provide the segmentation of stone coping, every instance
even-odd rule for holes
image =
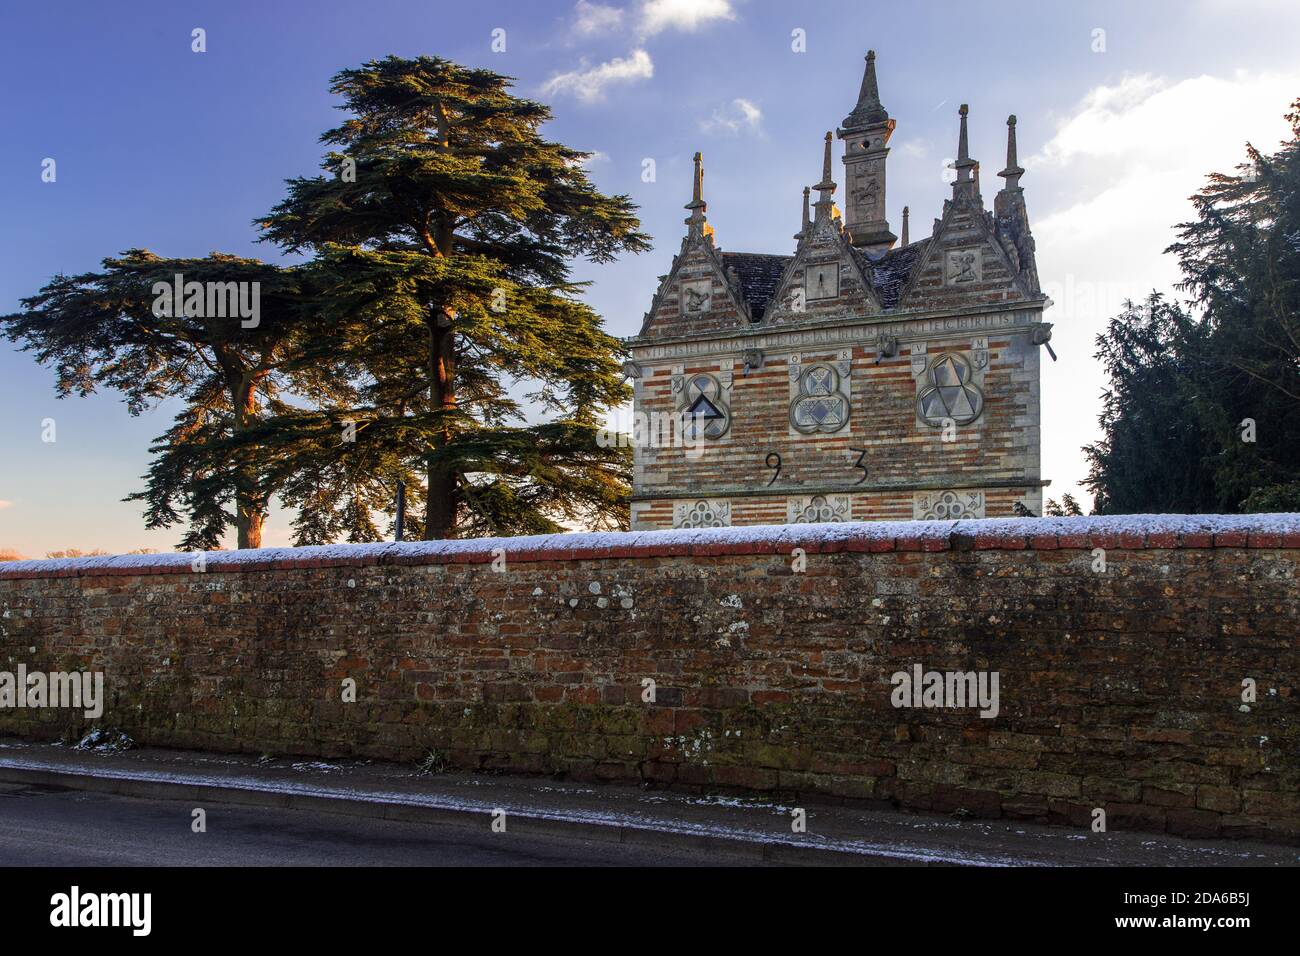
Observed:
[[[489,563],[502,554],[508,562],[529,563],[615,559],[791,553],[797,547],[808,553],[868,552],[931,552],[983,550],[1201,549],[1220,548],[1300,549],[1300,513],[1237,515],[1146,515],[922,521],[853,522],[803,525],[767,525],[706,529],[581,533],[421,542],[354,544],[204,552],[201,569],[207,572],[242,572],[347,566],[469,564]],[[199,552],[106,556],[0,563],[0,580],[196,573]]]

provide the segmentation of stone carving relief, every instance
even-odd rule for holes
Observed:
[[[673,527],[686,529],[727,527],[731,525],[730,502],[726,500],[708,499],[676,503],[674,508]]]
[[[682,418],[682,437],[693,440],[699,438],[714,439],[722,437],[729,429],[731,415],[729,399],[732,374],[729,370],[720,378],[708,373],[698,373],[674,376],[672,386],[677,399],[677,409]]]
[[[705,279],[684,283],[681,287],[681,310],[683,314],[698,314],[708,312],[711,306],[712,286],[712,279]]]
[[[833,363],[798,364],[792,361],[790,365],[791,400],[790,413],[791,428],[802,434],[833,433],[841,430],[849,421],[851,397],[849,383],[851,363],[845,358]]]
[[[878,218],[881,214],[878,208],[882,197],[881,178],[881,165],[879,161],[871,159],[860,159],[851,164],[852,168],[848,172],[849,179],[848,196],[853,209],[857,211],[858,218],[864,221]],[[868,148],[869,141],[863,143],[863,150]]]
[[[787,524],[805,523],[847,522],[851,519],[851,507],[849,495],[818,496],[809,497],[791,498],[787,500]]]
[[[897,336],[893,336],[884,331],[880,331],[877,335],[874,342],[877,353],[876,365],[883,359],[891,358],[897,355],[899,351],[899,341]]]
[[[932,492],[920,492],[915,495],[913,511],[915,520],[943,520],[985,518],[985,497],[983,491],[958,490],[944,490]]]
[[[947,251],[945,262],[945,284],[958,286],[977,283],[982,279],[982,247],[974,247]]]
[[[984,400],[982,390],[974,383],[974,373],[968,360],[960,353],[946,352],[938,355],[928,364],[925,376],[918,384],[917,411],[919,418],[930,427],[943,427],[949,419],[957,425],[969,424],[979,417],[983,410]]]
[[[912,343],[910,351],[912,372],[913,376],[920,376],[924,374],[929,362],[926,343],[923,341]]]
[[[854,179],[854,187],[850,194],[860,207],[868,209],[874,207],[879,191],[879,184],[875,177],[875,170],[862,166],[856,172]]]

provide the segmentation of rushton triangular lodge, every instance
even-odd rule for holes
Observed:
[[[1007,160],[991,212],[983,203],[978,162],[969,156],[966,105],[960,107],[955,179],[928,236],[910,240],[908,207],[902,208],[901,239],[890,228],[886,187],[889,141],[896,125],[879,98],[874,52],[869,52],[857,103],[834,134],[843,142],[844,212],[835,207],[831,132],[825,136],[821,174],[810,216],[808,187],[803,189],[802,221],[792,255],[725,252],[706,218],[702,159],[697,152],[686,234],[637,335],[627,340],[634,393],[633,529],[896,519],[938,519],[1041,514],[1039,362],[1052,327],[1041,318],[1047,300],[1041,291],[1016,154],[1015,117],[1007,119]]]

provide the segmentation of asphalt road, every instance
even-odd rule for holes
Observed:
[[[687,851],[576,840],[511,835],[491,832],[487,816],[481,829],[377,820],[315,811],[244,807],[219,804],[206,805],[206,833],[191,832],[193,806],[186,802],[152,800],[0,782],[0,866],[362,866],[704,866],[725,864],[725,860]]]

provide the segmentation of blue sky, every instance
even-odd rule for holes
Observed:
[[[1271,149],[1286,131],[1280,114],[1300,93],[1300,16],[1294,4],[1261,0],[975,6],[969,3],[775,2],[734,0],[493,3],[406,2],[170,2],[25,4],[8,7],[0,33],[0,113],[6,136],[0,159],[0,310],[12,311],[55,273],[89,271],[104,257],[137,246],[170,256],[199,256],[214,250],[277,259],[250,223],[280,198],[285,177],[315,173],[321,151],[316,137],[340,118],[327,87],[332,72],[383,55],[435,54],[515,76],[518,92],[552,104],[551,137],[598,153],[589,169],[601,189],[632,195],[657,249],[609,266],[578,268],[613,334],[632,335],[681,238],[692,151],[704,151],[709,212],[719,246],[734,251],[790,252],[798,225],[800,190],[819,176],[820,138],[853,107],[866,49],[877,49],[882,100],[898,123],[890,159],[888,205],[896,232],[903,204],[911,206],[913,234],[923,234],[948,193],[943,168],[955,150],[957,106],[971,104],[971,153],[984,164],[988,202],[1003,158],[1006,115],[1017,113],[1021,164],[1043,281],[1054,298],[1058,362],[1043,369],[1044,472],[1052,495],[1072,488],[1085,472],[1078,446],[1093,438],[1101,378],[1090,341],[1123,296],[1168,287],[1177,275],[1161,253],[1205,172],[1236,163],[1246,139]],[[0,545],[35,557],[60,548],[171,548],[180,530],[145,532],[138,506],[120,500],[141,485],[149,443],[171,420],[167,408],[131,420],[115,394],[56,401],[50,372],[0,342]],[[266,545],[288,543],[288,519],[277,513],[267,525]],[[191,52],[191,30],[206,30],[207,52]],[[56,419],[57,442],[40,441],[44,418]],[[41,182],[41,162],[57,161],[57,182]],[[791,49],[795,29],[806,34],[806,53]],[[656,181],[641,179],[645,159],[655,160]],[[491,50],[497,29],[504,30],[505,52]]]

